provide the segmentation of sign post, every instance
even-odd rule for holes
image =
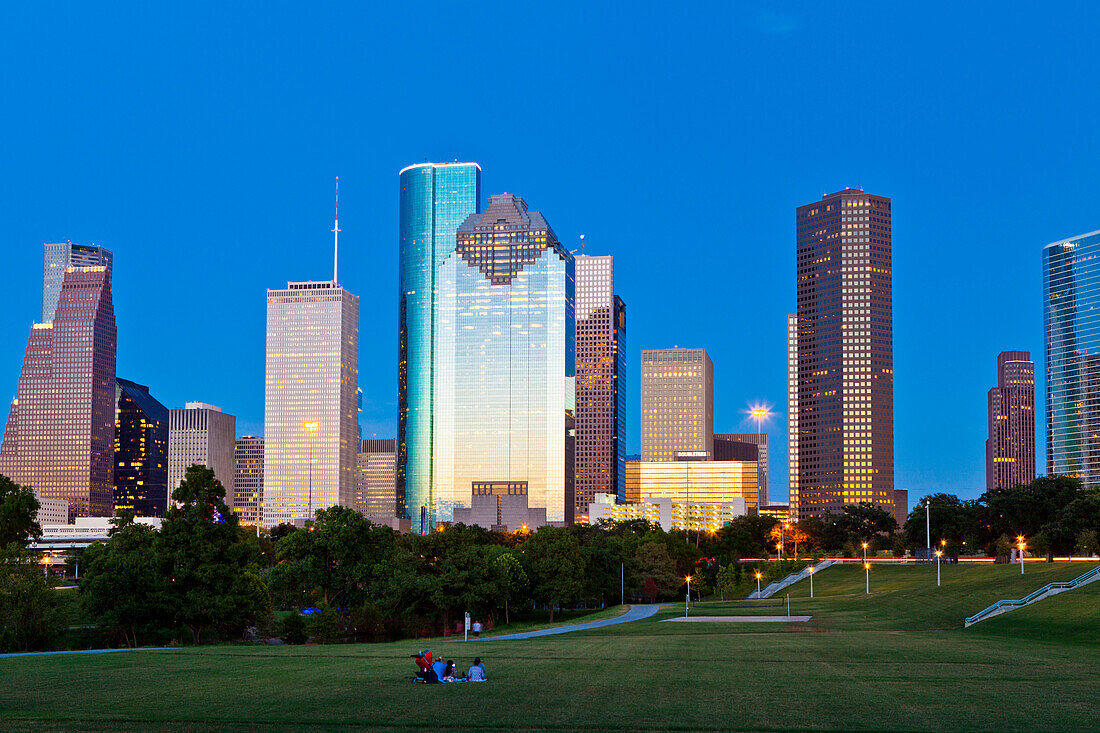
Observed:
[[[468,634],[471,627],[471,616],[469,612],[465,612],[464,635],[464,641],[468,641]]]

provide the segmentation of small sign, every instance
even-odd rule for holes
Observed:
[[[471,616],[468,611],[465,615],[465,630],[468,631],[471,629]]]

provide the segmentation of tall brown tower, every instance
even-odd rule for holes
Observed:
[[[870,502],[893,514],[894,502],[891,215],[891,199],[848,188],[797,209],[797,339],[797,399],[798,510],[800,518],[844,511],[844,505]]]
[[[986,442],[986,490],[1011,487],[1032,482],[1036,475],[1035,450],[1035,419],[1034,364],[1028,351],[1006,351],[998,355],[998,386],[988,391],[988,438]]]

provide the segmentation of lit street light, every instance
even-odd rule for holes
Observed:
[[[1020,563],[1021,571],[1021,575],[1025,574],[1024,573],[1024,549],[1025,547],[1024,538],[1021,534],[1017,539],[1019,548]]]
[[[864,564],[865,569],[866,581],[866,594],[870,594],[869,587],[869,570],[871,566],[869,562]]]
[[[687,617],[689,612],[690,594],[690,575],[685,578],[687,585],[687,591],[685,603],[685,617]]]
[[[941,583],[940,566],[941,559],[943,552],[938,549],[935,553],[937,560],[937,587],[940,587]]]
[[[757,583],[757,594],[759,599],[761,591],[760,585],[760,581],[762,576],[760,571],[756,571],[755,576]]]
[[[814,566],[810,564],[809,569],[810,592],[810,596],[811,600],[814,596],[813,585],[813,580]]]
[[[767,418],[770,413],[768,409],[764,407],[755,407],[750,409],[750,415],[758,422],[758,434],[760,434],[762,421]]]
[[[865,565],[867,562],[867,555],[868,543],[863,541],[862,545],[864,557],[863,560],[864,558]]]

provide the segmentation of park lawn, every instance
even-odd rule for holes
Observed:
[[[1081,643],[1072,631],[1076,614],[1094,627],[1100,608],[1098,583],[964,630],[960,620],[1001,597],[1016,597],[1058,577],[1060,568],[1073,578],[1091,566],[1028,569],[1023,586],[999,566],[954,566],[942,589],[926,582],[929,568],[873,568],[871,598],[862,593],[862,567],[832,567],[815,579],[815,600],[792,598],[792,613],[813,602],[814,620],[799,634],[780,625],[659,623],[677,611],[675,605],[652,619],[569,634],[525,640],[436,645],[435,653],[467,665],[475,653],[486,659],[490,683],[425,686],[408,683],[417,642],[369,645],[288,647],[222,646],[108,654],[0,659],[0,720],[5,729],[66,730],[348,729],[353,728],[396,729],[410,725],[455,730],[710,730],[746,729],[915,730],[1095,730],[1095,691],[1100,685],[1096,645]],[[741,604],[700,603],[692,611],[702,616],[725,606],[742,616]],[[1041,629],[1048,618],[1059,621],[1050,633],[1014,635],[1016,627]],[[957,605],[945,600],[944,592],[971,597]],[[1014,615],[1036,614],[1029,624],[1011,624]]]

